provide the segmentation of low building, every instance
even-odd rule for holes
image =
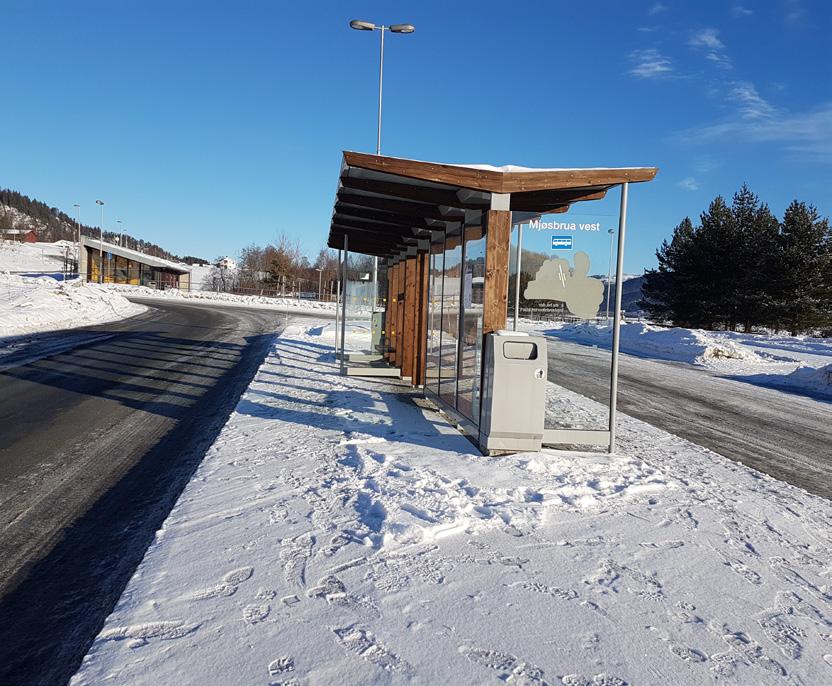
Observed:
[[[34,243],[38,242],[38,233],[33,229],[7,229],[0,231],[0,235],[3,239],[13,241],[29,243]]]
[[[185,265],[169,261],[92,238],[83,235],[82,242],[80,273],[87,281],[94,282],[113,283],[145,286],[162,290],[172,288],[190,290],[190,268]]]

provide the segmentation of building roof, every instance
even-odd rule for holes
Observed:
[[[446,231],[463,223],[466,210],[488,210],[492,194],[510,194],[510,209],[524,219],[543,214],[567,212],[572,203],[603,198],[609,189],[624,182],[643,182],[653,180],[658,170],[654,167],[596,168],[532,168],[509,165],[500,167],[480,164],[466,165],[430,162],[345,151],[328,239],[328,247],[341,248],[347,235],[349,251],[395,258],[410,247],[423,245],[437,231]]]
[[[166,269],[180,273],[190,273],[191,270],[189,266],[149,255],[113,244],[97,240],[88,236],[82,236],[82,244],[96,250],[100,247],[106,252],[133,260],[149,266]]]

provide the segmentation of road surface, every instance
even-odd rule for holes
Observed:
[[[827,498],[832,498],[832,403],[730,379],[681,363],[652,360],[621,354],[619,360],[619,410],[753,468]],[[548,339],[549,380],[606,405],[609,401],[610,351]]]
[[[272,335],[286,319],[274,310],[147,302],[153,309],[129,320],[43,337],[38,341],[53,351],[63,346],[71,349],[17,366],[10,357],[0,360],[0,477],[0,684],[64,684],[75,670],[171,508],[264,357]]]

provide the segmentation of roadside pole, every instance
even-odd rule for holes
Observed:
[[[334,344],[336,355],[336,359],[338,359],[338,345],[339,323],[339,312],[341,293],[341,268],[342,250],[338,249],[338,258],[336,274],[336,289],[335,312],[335,335]]]
[[[522,224],[517,224],[518,231],[517,252],[515,261],[516,265],[515,293],[514,314],[514,321],[513,330],[517,332],[519,316],[520,296],[520,288],[521,282],[520,277],[521,273],[522,251]]]
[[[620,328],[622,293],[624,245],[626,227],[628,200],[628,182],[624,182],[621,186],[621,193],[616,270],[616,282],[611,368],[609,423],[610,440],[608,453],[614,453],[615,449],[616,431],[617,406],[618,366],[620,335]]]
[[[344,239],[343,272],[342,307],[341,334],[341,346],[340,369],[341,374],[345,374],[345,340],[346,318],[346,307],[348,295],[347,281],[348,245],[348,237],[345,233]]]

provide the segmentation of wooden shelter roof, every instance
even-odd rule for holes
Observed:
[[[385,257],[394,257],[430,238],[435,231],[445,231],[464,222],[465,210],[489,210],[492,194],[510,194],[510,210],[528,217],[567,211],[572,203],[603,198],[609,189],[624,182],[643,182],[653,180],[658,170],[653,167],[602,168],[558,168],[536,169],[516,166],[464,165],[445,164],[345,151],[328,239],[329,248],[341,248],[346,234],[350,251]]]

